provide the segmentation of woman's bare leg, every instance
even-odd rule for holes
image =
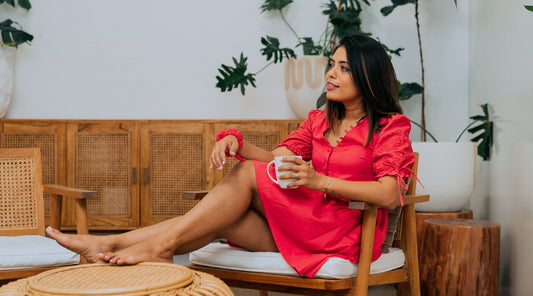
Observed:
[[[213,237],[219,234],[242,218],[250,207],[252,198],[257,191],[253,162],[247,161],[237,165],[222,182],[212,189],[208,195],[186,214],[182,216],[178,223],[168,223],[169,227],[165,227],[164,231],[156,231],[156,234],[127,248],[105,254],[109,259],[109,263],[124,264],[133,264],[148,261],[156,261],[171,262],[174,254],[182,247],[199,240],[205,245],[205,237]],[[265,241],[272,240],[270,231],[267,227],[268,231],[250,231],[243,235],[238,236],[248,237],[241,240],[249,245],[253,248],[252,241]],[[238,244],[240,239],[234,239]],[[265,233],[269,236],[264,238]]]

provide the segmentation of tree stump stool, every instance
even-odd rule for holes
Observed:
[[[417,212],[416,215],[417,240],[418,252],[420,262],[421,257],[424,252],[424,240],[426,233],[427,225],[424,220],[433,219],[473,219],[473,212],[470,210],[466,211],[454,212]]]
[[[427,219],[426,224],[426,231],[424,245],[424,252],[421,256],[420,269],[422,295],[462,295],[466,296],[481,295],[498,295],[500,230],[500,225],[489,221],[466,219]]]

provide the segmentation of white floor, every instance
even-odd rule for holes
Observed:
[[[391,296],[396,295],[396,288],[392,285],[385,285],[387,286],[374,287],[370,287],[368,295],[371,296]],[[257,291],[253,290],[237,288],[231,288],[236,296],[257,296],[259,295]],[[174,257],[174,263],[176,264],[185,265],[190,263],[189,258],[188,260],[188,255],[179,255]],[[280,293],[270,292],[268,296],[288,296],[293,294]]]

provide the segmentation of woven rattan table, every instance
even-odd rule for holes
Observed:
[[[0,288],[0,296],[9,295],[37,295],[42,296],[75,295],[156,295],[160,296],[175,295],[234,295],[229,287],[219,279],[211,275],[195,271],[183,266],[164,263],[142,263],[137,265],[121,266],[102,264],[88,264],[54,269],[31,277],[12,282]]]

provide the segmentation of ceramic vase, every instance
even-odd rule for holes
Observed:
[[[285,93],[290,107],[297,117],[301,119],[307,118],[308,114],[311,110],[316,109],[316,101],[324,90],[325,82],[325,73],[328,60],[325,56],[303,56],[296,59],[290,59],[285,62],[284,67]]]
[[[418,177],[425,188],[417,183],[417,193],[430,195],[430,201],[422,203],[416,204],[415,209],[421,212],[457,212],[463,210],[467,205],[473,192],[475,184],[476,156],[476,144],[472,142],[458,143],[438,143],[414,142],[412,146],[414,151],[419,153]]]

